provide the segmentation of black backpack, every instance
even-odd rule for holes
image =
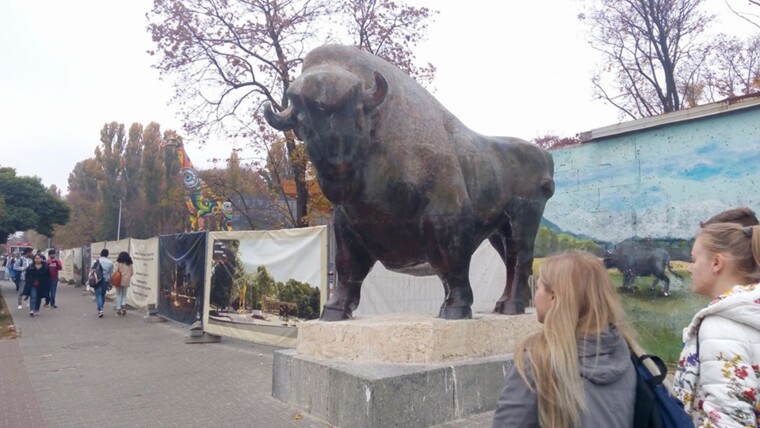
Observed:
[[[87,283],[91,288],[95,288],[99,286],[103,279],[103,269],[101,265],[97,259],[91,268]]]
[[[637,379],[634,413],[634,428],[693,428],[693,421],[684,409],[682,403],[670,394],[662,383],[667,375],[667,368],[662,360],[657,356],[645,354],[637,357],[631,350],[631,359],[636,369]],[[660,372],[655,376],[643,363],[647,359],[651,360]]]

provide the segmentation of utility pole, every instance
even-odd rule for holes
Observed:
[[[120,240],[121,219],[122,211],[122,199],[120,199],[119,202],[119,210],[118,219],[117,232],[117,236],[116,241]]]

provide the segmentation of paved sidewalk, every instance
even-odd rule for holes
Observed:
[[[10,281],[0,281],[0,290],[5,298],[20,334],[16,340],[0,340],[0,426],[5,428],[64,427],[327,427],[331,425],[293,405],[281,402],[271,395],[273,347],[226,338],[215,344],[184,344],[189,328],[179,323],[145,323],[141,311],[130,311],[126,317],[116,317],[112,302],[106,302],[106,317],[98,319],[92,294],[83,295],[83,289],[64,284],[58,286],[57,309],[42,309],[39,317],[29,317],[27,308],[16,310],[16,289]],[[490,413],[442,425],[441,428],[490,427]]]

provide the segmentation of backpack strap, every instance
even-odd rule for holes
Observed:
[[[662,384],[665,379],[667,375],[667,367],[661,358],[655,355],[647,354],[643,354],[645,355],[638,356],[637,359],[640,364],[646,367],[644,361],[648,359],[657,367],[658,373],[656,374],[649,370],[652,375],[651,379],[648,379],[647,382],[650,386],[654,386]]]

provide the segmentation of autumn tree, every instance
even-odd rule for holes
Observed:
[[[99,197],[92,197],[99,194],[98,184],[102,179],[102,171],[99,164],[93,157],[77,163],[68,178],[68,193],[65,200],[72,209],[70,221],[65,225],[56,227],[56,241],[57,245],[65,248],[80,247],[88,243],[100,240],[99,233],[102,214],[102,204]]]
[[[267,126],[259,112],[264,103],[270,104],[280,112],[288,107],[287,89],[297,73],[306,51],[328,39],[328,14],[363,10],[363,6],[349,7],[345,5],[373,5],[363,17],[364,39],[357,38],[359,44],[374,49],[388,59],[408,66],[414,62],[409,50],[421,37],[427,10],[407,19],[404,14],[412,8],[400,9],[388,1],[367,2],[360,0],[343,0],[338,8],[330,0],[252,0],[248,1],[194,0],[177,1],[155,0],[148,16],[150,22],[148,28],[156,45],[157,67],[164,76],[173,78],[175,85],[175,99],[180,105],[186,121],[186,130],[193,135],[204,137],[221,130],[230,138],[241,138],[250,142],[257,155],[268,156],[268,145],[283,137],[296,190],[295,226],[307,226],[309,194],[306,181],[308,159],[302,144],[291,132],[277,133]],[[432,74],[432,67],[424,67],[416,70],[421,77]]]
[[[162,197],[166,189],[166,182],[167,176],[164,157],[164,153],[160,147],[162,137],[159,123],[151,122],[144,128],[142,138],[142,150],[140,184],[141,191],[140,200],[140,210],[142,221],[133,224],[134,238],[146,238],[156,236],[163,232],[162,224],[165,220],[166,213],[162,210]]]
[[[54,225],[61,225],[68,222],[70,214],[69,206],[43,186],[39,177],[18,176],[14,168],[0,167],[0,244],[6,243],[9,235],[18,231],[34,230],[40,234],[50,237],[54,236]]]
[[[123,170],[123,155],[128,141],[124,124],[112,122],[104,125],[100,132],[100,145],[95,148],[95,158],[98,162],[101,169],[101,178],[98,184],[99,193],[103,203],[103,212],[99,232],[102,239],[115,240],[120,234],[118,227],[120,201],[124,193]]]
[[[704,64],[711,47],[706,38],[705,31],[714,16],[703,11],[704,0],[592,0],[588,11],[580,15],[580,19],[589,26],[590,43],[592,47],[602,53],[604,60],[592,78],[595,95],[619,109],[622,117],[639,118],[675,111],[685,107],[687,102],[694,103],[701,99],[700,85],[703,81]]]
[[[749,23],[759,28],[760,28],[760,0],[725,0],[725,3],[732,12]]]
[[[547,150],[552,150],[578,144],[581,142],[579,138],[574,136],[572,137],[560,137],[556,135],[547,134],[543,136],[534,138],[531,142],[536,145]]]
[[[424,7],[419,8],[387,0],[353,0],[340,2],[338,8],[342,13],[338,15],[340,20],[344,23],[354,46],[378,56],[395,65],[422,84],[430,84],[434,80],[436,68],[430,63],[421,66],[417,64],[414,48],[425,39],[428,26],[432,18],[437,12]]]
[[[722,35],[716,38],[716,47],[711,56],[710,69],[707,73],[705,88],[713,100],[744,95],[760,91],[760,33],[745,40],[739,38]]]

